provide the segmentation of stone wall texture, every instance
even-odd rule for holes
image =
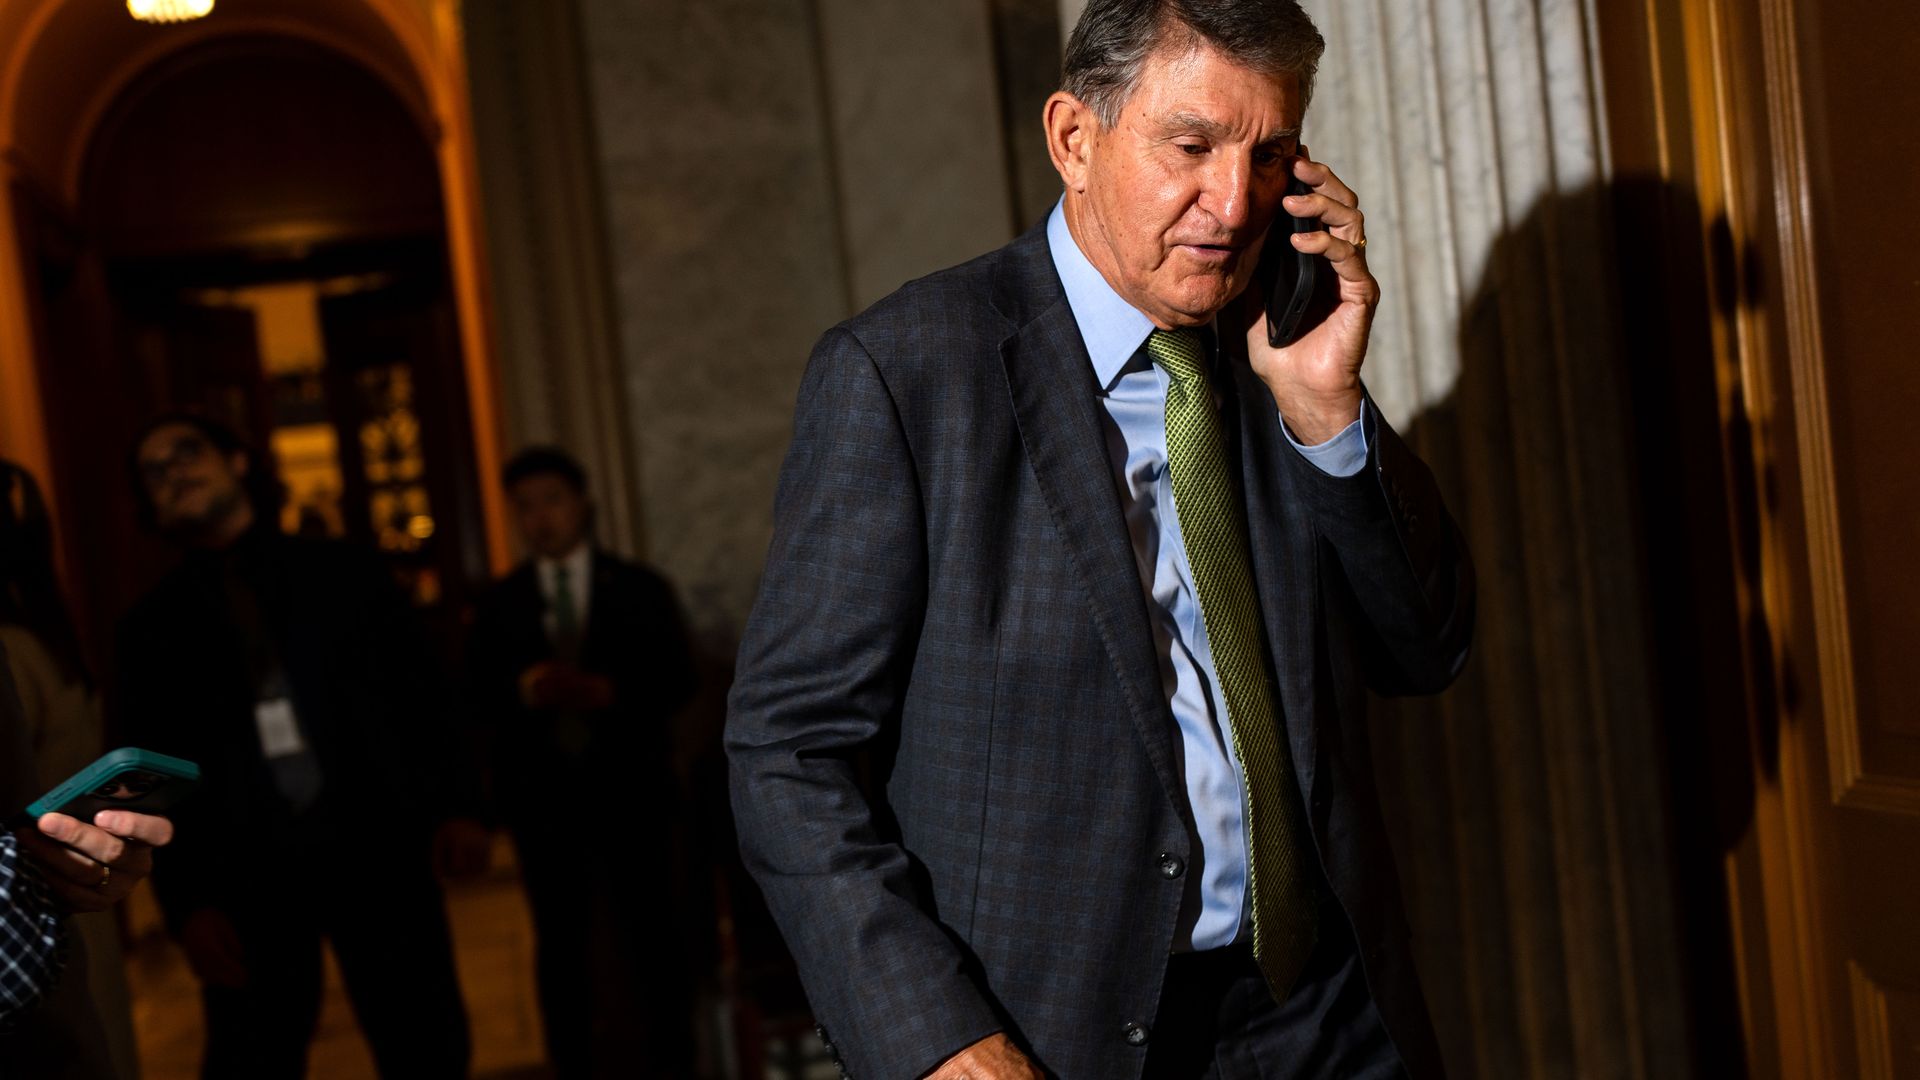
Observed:
[[[1009,171],[990,9],[982,4],[901,5],[884,0],[581,0],[624,381],[605,392],[624,395],[636,466],[640,554],[674,579],[700,636],[715,653],[729,653],[751,604],[768,540],[775,480],[790,434],[795,392],[812,344],[831,325],[911,279],[987,251],[1015,234],[1017,182]]]

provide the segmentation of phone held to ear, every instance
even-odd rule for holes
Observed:
[[[196,788],[201,771],[194,762],[128,746],[107,753],[28,806],[8,822],[9,828],[29,825],[48,812],[60,812],[90,824],[98,811],[113,809],[163,816],[180,804]]]
[[[1326,257],[1298,251],[1291,242],[1290,235],[1326,230],[1319,218],[1298,218],[1285,213],[1283,209],[1270,228],[1256,275],[1267,287],[1265,310],[1269,344],[1276,349],[1289,345],[1324,320],[1338,303],[1334,271]],[[1313,189],[1295,177],[1288,185],[1286,196],[1310,195]]]

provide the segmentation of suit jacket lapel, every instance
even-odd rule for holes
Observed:
[[[1130,706],[1129,713],[1150,760],[1175,806],[1186,807],[1185,784],[1174,758],[1174,726],[1163,695],[1144,594],[1106,452],[1093,373],[1084,343],[1051,263],[1043,228],[1032,231],[1015,246],[1000,305],[1019,328],[1000,348],[1020,438],[1071,561],[1082,581],[1096,626]]]
[[[545,626],[546,602],[541,590],[537,561],[529,559],[509,580],[512,617],[511,624],[520,638],[521,650],[528,656],[535,659],[552,658],[553,648]]]
[[[605,630],[607,621],[614,617],[614,606],[609,597],[613,578],[613,572],[607,555],[596,548],[593,552],[590,561],[585,625],[579,649],[580,662],[589,670],[599,670],[600,652],[606,639]]]
[[[1314,675],[1317,664],[1317,620],[1319,599],[1314,532],[1305,516],[1304,501],[1295,495],[1284,455],[1295,454],[1282,431],[1271,394],[1242,357],[1230,356],[1225,365],[1233,371],[1239,412],[1241,471],[1253,570],[1296,771],[1303,791],[1310,790],[1316,758]]]

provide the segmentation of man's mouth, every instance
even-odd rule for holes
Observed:
[[[1189,243],[1179,245],[1191,257],[1204,263],[1225,263],[1239,253],[1240,249],[1234,245],[1206,243]]]

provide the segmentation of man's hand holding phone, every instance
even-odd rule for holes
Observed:
[[[124,898],[152,870],[152,849],[169,843],[174,829],[166,818],[122,810],[102,810],[90,825],[64,813],[48,813],[38,818],[35,826],[15,831],[23,851],[27,852],[41,871],[48,889],[75,911],[101,911]]]
[[[1269,389],[1287,425],[1300,442],[1313,446],[1331,439],[1359,417],[1363,396],[1359,376],[1381,290],[1366,264],[1364,218],[1358,207],[1358,197],[1327,166],[1311,160],[1304,144],[1291,166],[1291,177],[1310,188],[1309,194],[1285,196],[1267,243],[1291,243],[1295,250],[1324,257],[1333,269],[1337,303],[1326,318],[1284,347],[1271,347],[1260,308],[1264,300],[1259,289],[1249,288],[1242,297],[1251,317],[1246,319],[1248,355],[1253,369]],[[1327,230],[1288,234],[1286,216],[1321,219]]]

